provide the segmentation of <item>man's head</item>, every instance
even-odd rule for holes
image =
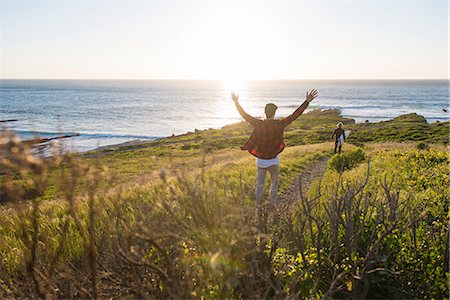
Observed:
[[[338,128],[342,128],[343,124],[342,122],[339,122],[337,125]]]
[[[276,111],[278,107],[274,104],[272,103],[268,103],[267,105],[266,103],[265,110],[266,118],[269,119],[273,119]]]

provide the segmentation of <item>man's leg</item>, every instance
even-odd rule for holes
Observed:
[[[336,154],[338,145],[338,144],[337,140],[335,143],[334,154]]]
[[[268,168],[271,178],[271,183],[270,194],[269,198],[272,204],[274,205],[277,199],[277,195],[279,182],[279,165],[273,165]]]
[[[260,211],[262,207],[263,196],[264,190],[264,186],[267,169],[258,167],[257,169],[256,186],[256,200],[257,210]]]
[[[340,155],[341,153],[341,151],[342,145],[339,145],[339,151],[338,149],[339,153]]]

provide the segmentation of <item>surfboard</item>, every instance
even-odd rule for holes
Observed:
[[[347,139],[349,135],[350,135],[352,131],[350,130],[345,130],[344,133],[346,139]]]
[[[344,135],[341,135],[339,139],[339,144],[342,145],[343,145],[345,141],[351,133],[351,130],[345,130],[344,133]],[[344,141],[344,137],[345,135],[345,139]]]

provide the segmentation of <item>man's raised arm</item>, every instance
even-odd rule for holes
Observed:
[[[254,128],[259,120],[253,117],[244,111],[244,110],[240,105],[238,101],[239,99],[239,95],[237,95],[233,92],[231,95],[232,99],[233,100],[238,111],[241,116],[249,123],[250,123]]]
[[[310,102],[316,98],[318,94],[317,90],[314,89],[309,92],[306,92],[306,98],[302,105],[296,109],[293,114],[280,121],[283,123],[284,127],[288,126],[290,124],[300,116],[308,106]]]

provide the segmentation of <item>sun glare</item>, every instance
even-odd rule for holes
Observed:
[[[232,11],[233,19],[228,19],[229,14],[221,12],[216,15],[210,15],[201,20],[190,29],[186,37],[186,46],[183,50],[184,54],[184,65],[186,73],[196,78],[221,80],[229,84],[252,79],[270,79],[283,72],[287,62],[286,52],[288,48],[282,33],[262,15],[255,15],[242,11],[237,14]]]
[[[233,92],[239,93],[245,90],[247,86],[247,82],[246,80],[228,79],[222,79],[221,81],[221,85],[223,89],[225,92],[229,91],[230,93]]]

